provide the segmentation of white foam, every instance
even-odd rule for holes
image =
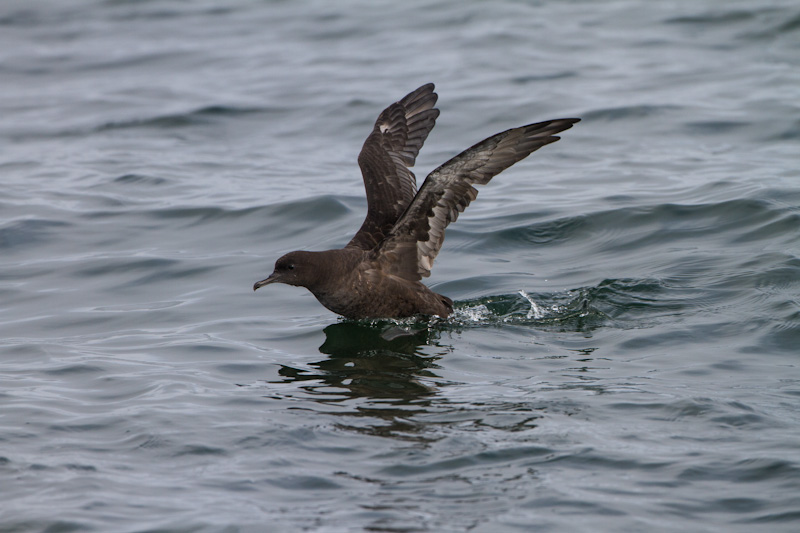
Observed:
[[[491,313],[487,306],[483,304],[455,310],[453,314],[459,321],[468,322],[481,322],[491,318]]]

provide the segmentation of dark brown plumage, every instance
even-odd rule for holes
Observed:
[[[419,315],[448,316],[453,310],[452,300],[427,288],[420,280],[429,276],[435,258],[443,244],[445,228],[478,196],[474,186],[488,183],[493,177],[539,148],[560,139],[555,134],[568,129],[581,119],[573,118],[552,120],[507,130],[481,141],[431,172],[417,193],[415,176],[410,170],[439,113],[434,106],[438,97],[432,84],[426,84],[387,108],[381,113],[358,158],[366,190],[368,211],[362,226],[345,248],[318,252],[296,251],[279,258],[272,275],[254,285],[254,290],[274,282],[306,287],[327,309],[349,318],[398,318]]]

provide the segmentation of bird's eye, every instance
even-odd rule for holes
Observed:
[[[293,270],[295,268],[293,264],[289,264],[288,266],[287,264],[287,268],[290,270]]]

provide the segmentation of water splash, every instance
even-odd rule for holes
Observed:
[[[456,308],[450,318],[460,323],[480,323],[488,321],[493,315],[489,308],[483,304],[478,304],[478,305],[460,308]]]
[[[490,325],[509,325],[539,327],[553,327],[573,329],[581,331],[598,327],[612,319],[601,309],[605,304],[597,299],[598,290],[595,286],[553,293],[531,294],[524,290],[520,290],[513,294],[500,295],[456,302],[454,313],[445,321],[440,322],[438,326],[479,327]]]
[[[519,294],[528,301],[531,307],[526,316],[526,318],[531,319],[540,319],[544,317],[544,314],[541,309],[531,297],[523,290],[519,290],[518,293]]]
[[[602,287],[590,287],[553,293],[546,293],[533,295],[522,289],[512,294],[490,296],[469,300],[456,301],[453,313],[446,320],[439,317],[412,317],[401,319],[377,319],[356,321],[372,327],[383,329],[387,337],[399,337],[417,334],[425,329],[430,333],[442,330],[465,327],[477,327],[507,324],[511,325],[544,327],[549,326],[568,327],[571,322],[577,330],[595,327],[607,322],[610,318],[601,308],[609,304],[603,300],[604,291]],[[340,321],[349,322],[346,318]]]

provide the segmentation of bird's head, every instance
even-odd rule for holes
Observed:
[[[297,286],[310,287],[317,283],[320,277],[318,268],[319,258],[315,252],[295,251],[287,254],[278,259],[275,264],[273,273],[266,279],[256,282],[253,287],[254,291],[266,285],[273,283],[282,283]]]

